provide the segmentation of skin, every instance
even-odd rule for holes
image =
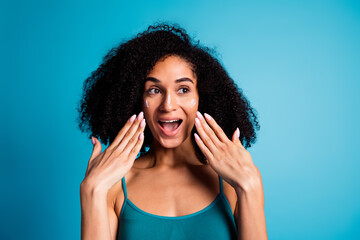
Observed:
[[[264,209],[264,198],[263,187],[260,172],[253,162],[250,153],[244,148],[239,139],[240,132],[238,127],[233,134],[232,140],[229,140],[221,128],[211,116],[205,113],[205,119],[199,111],[195,120],[195,125],[199,134],[194,133],[196,141],[199,147],[206,157],[211,167],[227,182],[235,189],[237,197],[237,202],[236,206],[238,210],[234,213],[237,221],[237,226],[239,234],[237,239],[267,239],[266,227]]]
[[[250,155],[241,144],[238,137],[240,133],[236,129],[231,140],[227,138],[222,130],[211,116],[197,112],[199,99],[197,88],[197,80],[189,63],[177,56],[166,56],[158,62],[146,77],[145,88],[143,95],[143,114],[130,118],[111,145],[101,154],[101,143],[94,137],[94,147],[85,176],[80,188],[82,213],[82,239],[116,239],[117,225],[124,199],[121,178],[125,176],[129,199],[142,210],[156,215],[167,216],[183,216],[199,211],[209,205],[219,193],[218,175],[224,179],[224,193],[229,202],[235,217],[239,231],[238,239],[267,239],[264,211],[264,202],[263,191],[260,173],[253,163]],[[173,136],[166,135],[159,126],[158,119],[182,119],[182,123],[177,134]],[[145,125],[144,116],[147,124],[153,134],[154,140],[148,153],[134,161],[137,154],[143,142],[143,132]],[[201,164],[197,158],[195,152],[194,144],[197,144],[208,160],[209,164],[205,165]],[[196,143],[191,141],[191,131],[194,125],[200,135],[195,135]]]
[[[146,78],[145,89],[143,96],[144,101],[147,102],[149,107],[143,109],[149,127],[153,135],[154,139],[153,147],[156,145],[161,145],[161,148],[156,146],[156,151],[174,152],[170,155],[173,155],[180,151],[191,148],[192,144],[189,137],[194,124],[199,98],[196,85],[196,78],[188,63],[178,57],[171,56],[159,61]],[[181,131],[174,137],[165,136],[159,128],[158,120],[163,119],[182,119],[183,121],[180,127]],[[178,163],[178,160],[169,157],[170,164]]]
[[[193,98],[190,102],[191,106],[193,106],[197,105],[197,101],[194,99]]]

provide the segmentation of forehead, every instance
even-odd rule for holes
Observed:
[[[159,60],[152,69],[147,76],[147,78],[155,78],[159,80],[160,82],[167,81],[174,81],[181,78],[187,78],[191,79],[195,84],[196,80],[196,76],[190,63],[188,62],[184,59],[178,56],[168,56]]]

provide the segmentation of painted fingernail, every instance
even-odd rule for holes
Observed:
[[[142,140],[144,137],[144,133],[142,132],[139,136],[139,140]]]
[[[211,120],[212,118],[209,114],[205,113],[204,114],[204,115],[207,120]]]
[[[203,120],[203,117],[199,111],[198,110],[196,114],[199,119],[199,120]]]
[[[199,126],[201,125],[199,119],[197,118],[195,118],[195,123],[198,127]]]
[[[91,140],[92,144],[95,145],[95,139],[92,135]]]
[[[143,119],[140,124],[141,129],[142,128],[145,127],[145,119]]]
[[[134,121],[136,117],[135,113],[134,115],[130,117],[129,121],[130,123],[134,122]]]
[[[143,117],[143,112],[140,112],[137,118],[139,120],[141,120]]]
[[[197,133],[194,133],[194,136],[197,141],[200,140],[200,139]]]
[[[240,131],[238,127],[236,130],[236,135],[238,139],[240,136]]]

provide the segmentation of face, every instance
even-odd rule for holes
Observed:
[[[143,110],[147,124],[153,134],[154,140],[159,142],[164,148],[174,148],[179,146],[190,137],[191,131],[193,127],[199,100],[197,89],[197,79],[191,68],[190,64],[183,59],[177,56],[168,56],[159,60],[147,76],[143,96]]]

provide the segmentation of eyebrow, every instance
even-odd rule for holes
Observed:
[[[190,78],[184,77],[186,78],[181,78],[174,81],[177,83],[186,82],[190,82],[194,84],[193,80],[190,79]],[[159,83],[162,82],[158,79],[152,77],[148,77],[144,80],[146,81],[150,81],[155,83]]]

